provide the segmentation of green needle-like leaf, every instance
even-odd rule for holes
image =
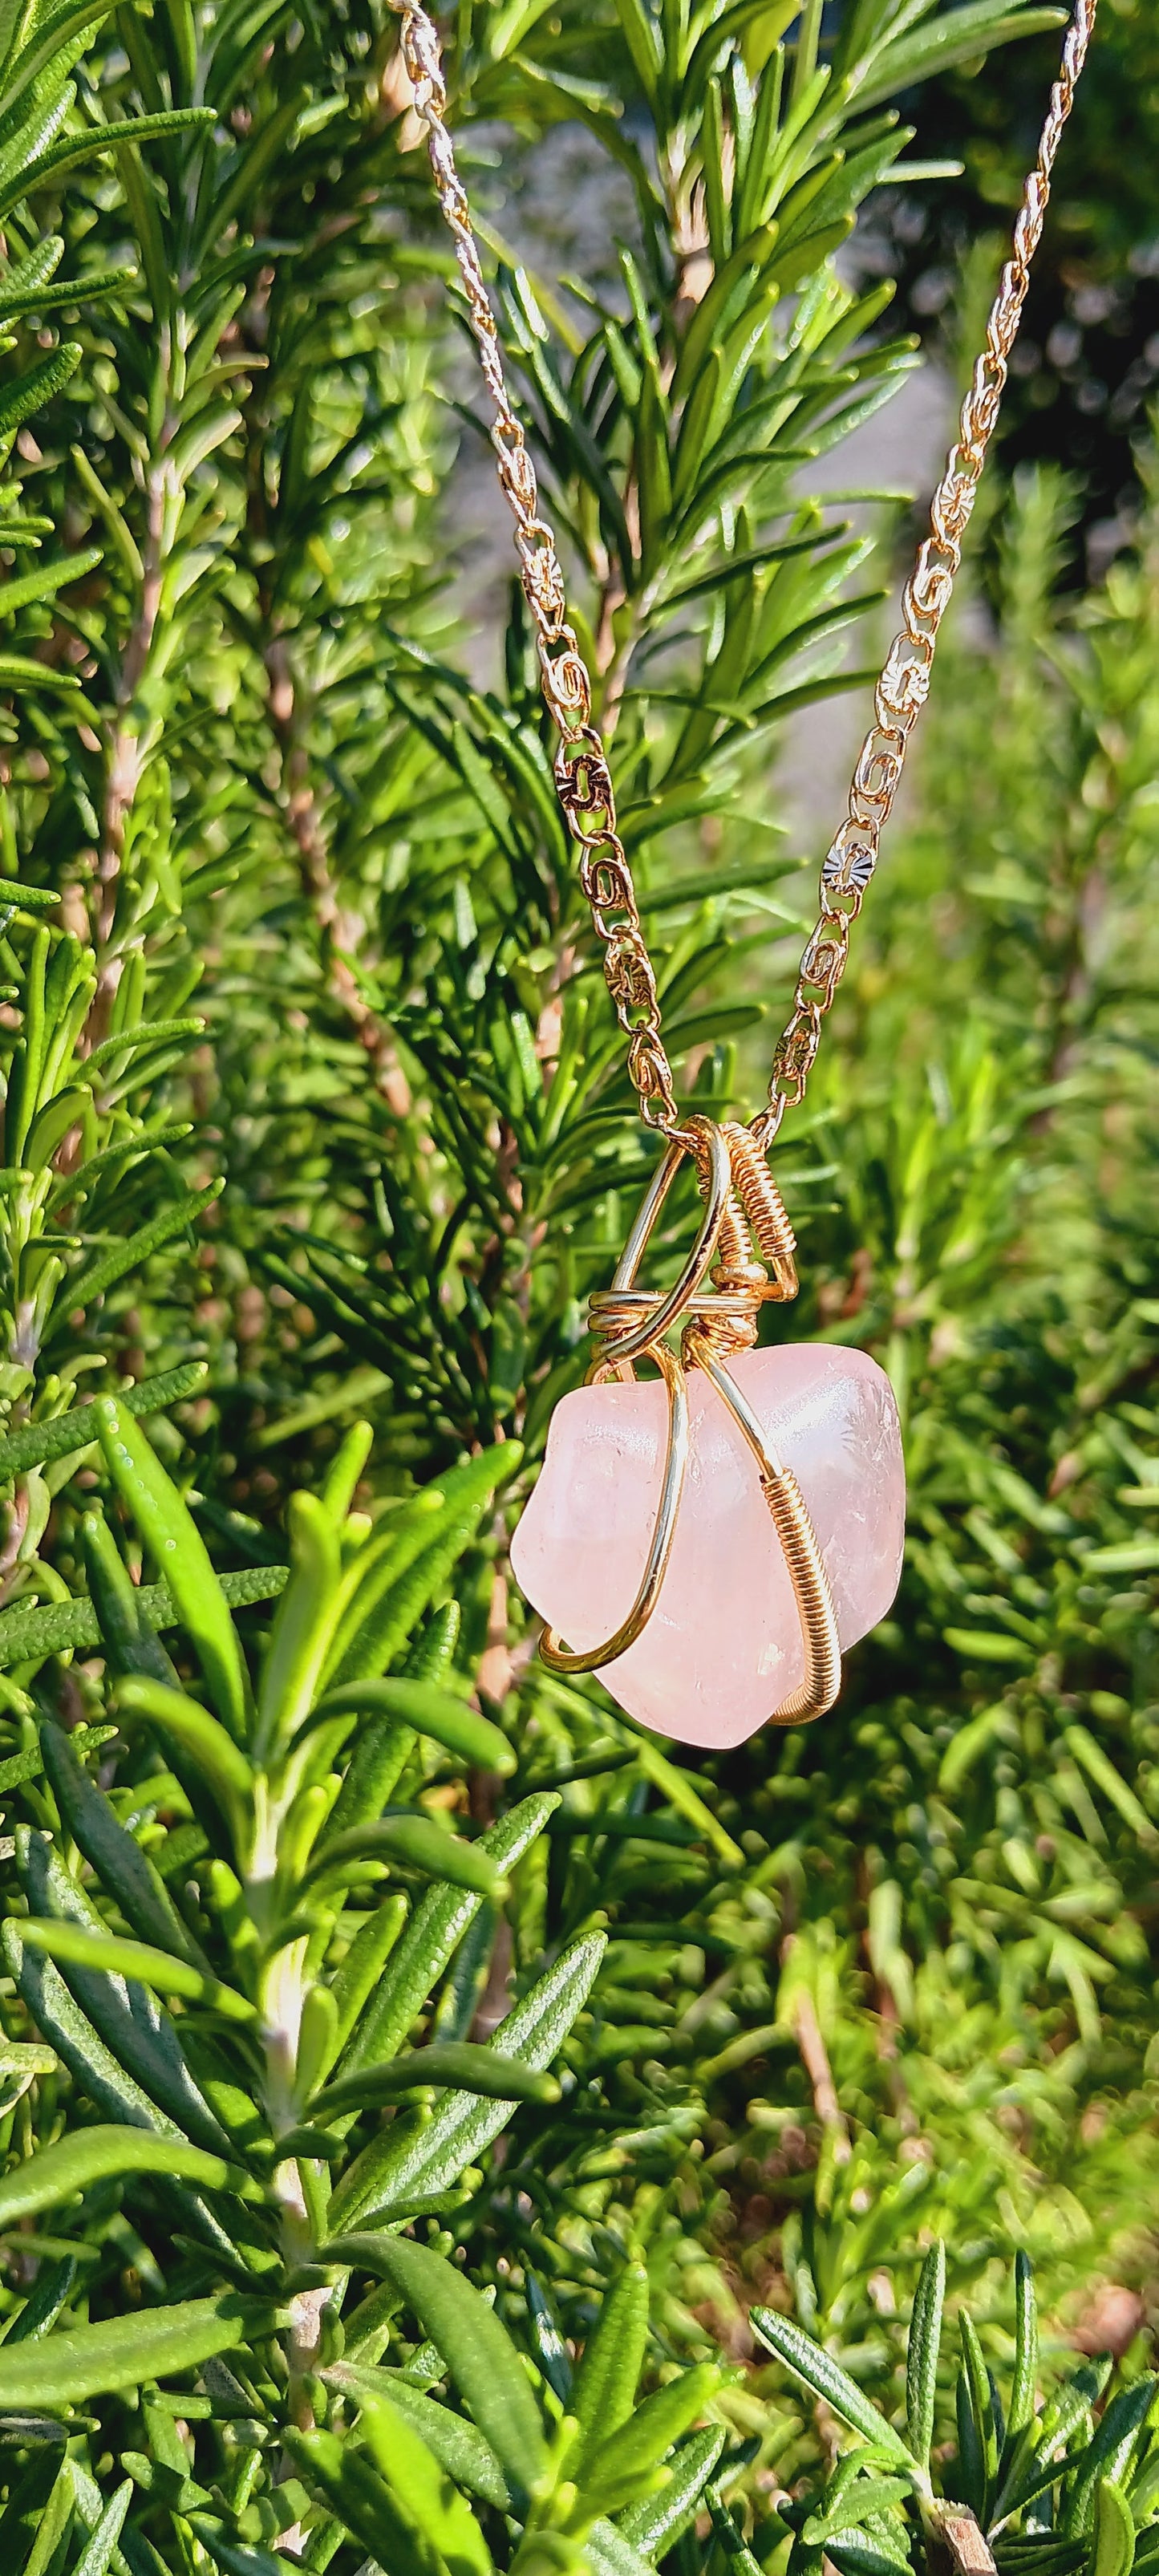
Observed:
[[[453,2086],[486,2097],[544,2102],[558,2101],[561,2087],[553,2076],[522,2065],[490,2048],[436,2040],[424,2048],[404,2052],[384,2064],[368,2065],[326,2087],[310,2102],[310,2117],[324,2120],[346,2111],[388,2102],[417,2086]]]
[[[611,2514],[638,2496],[642,2481],[705,2410],[720,2387],[720,2373],[714,2364],[697,2364],[636,2405],[627,2422],[585,2452],[578,2510]]]
[[[310,1713],[311,1728],[339,1715],[372,1716],[381,1713],[430,1738],[475,1767],[507,1776],[517,1767],[515,1753],[500,1729],[448,1693],[427,1682],[402,1678],[349,1683],[326,1693]]]
[[[367,1859],[401,1863],[501,1904],[507,1892],[508,1883],[481,1844],[471,1844],[423,1816],[400,1816],[336,1836],[324,1845],[304,1877],[305,1888],[321,1878],[348,1875],[351,1865]]]
[[[145,1719],[174,1741],[202,1775],[226,1816],[233,1818],[239,1827],[247,1812],[253,1791],[253,1774],[248,1759],[225,1728],[189,1697],[145,1675],[131,1675],[118,1686],[117,1711],[128,1726]]]
[[[42,1662],[47,1655],[99,1649],[102,1643],[101,1621],[95,1606],[84,1598],[52,1602],[40,1608],[14,1608],[0,1614],[0,1670],[27,1662]],[[261,1565],[221,1577],[222,1597],[235,1608],[278,1597],[287,1579],[287,1568]],[[158,1630],[178,1625],[179,1609],[167,1584],[140,1587],[139,1604],[142,1617]]]
[[[937,2390],[937,2373],[946,2277],[946,2250],[939,2239],[925,2257],[915,2294],[909,2334],[906,2383],[907,2440],[910,2453],[921,2469],[928,2466],[934,2427]]]
[[[1093,2541],[1090,2562],[1090,2576],[1130,2576],[1136,2550],[1135,2526],[1130,2507],[1117,2484],[1112,2479],[1101,2479],[1096,2488]]]
[[[269,2307],[231,2294],[130,2313],[47,2337],[44,2341],[0,2350],[0,2406],[76,2404],[99,2394],[125,2390],[197,2368],[214,2355],[235,2349],[272,2322]]]
[[[233,1625],[201,1534],[135,1423],[111,1396],[97,1399],[98,1430],[109,1471],[125,1505],[169,1585],[195,1645],[217,1716],[231,1735],[240,1740],[246,1731],[249,1701],[248,1683]]]
[[[19,1934],[26,1947],[40,1950],[60,1962],[140,1980],[162,1991],[199,2002],[230,2020],[249,2023],[257,2020],[257,2008],[244,1996],[188,1963],[146,1944],[110,1934],[90,1932],[73,1923],[22,1920]]]
[[[175,2176],[215,2190],[243,2190],[251,2197],[255,2188],[241,2170],[196,2147],[128,2127],[100,2126],[78,2132],[42,2149],[0,2180],[0,2228],[12,2228],[19,2221],[74,2197],[103,2179],[136,2173]]]
[[[767,2309],[754,2308],[751,2320],[763,2343],[818,2399],[826,2404],[841,2421],[892,2456],[908,2461],[906,2445],[844,2370],[791,2320]]]
[[[393,2284],[443,2355],[450,2374],[507,2475],[528,2497],[534,2493],[546,2470],[546,2447],[534,2399],[516,2350],[497,2316],[468,2281],[431,2249],[403,2238],[386,2234],[342,2240],[327,2249],[328,2260],[356,2262]]]
[[[594,2450],[630,2417],[647,2347],[649,2311],[648,2271],[642,2262],[626,2263],[607,2291],[575,2379],[570,2409],[581,2430],[575,2465],[577,2477]]]
[[[32,1422],[0,1443],[0,1478],[12,1477],[37,1464],[61,1457],[97,1441],[98,1426],[89,1403],[45,1421]],[[118,1400],[134,1418],[160,1411],[193,1395],[206,1379],[206,1364],[197,1360],[161,1374],[151,1380],[122,1390]]]
[[[514,2499],[497,2457],[481,2432],[471,2422],[410,2386],[402,2374],[344,2359],[326,2370],[326,2383],[349,2393],[358,2403],[364,2398],[386,2397],[396,2413],[402,2413],[449,2475],[470,2494],[506,2513],[513,2509]]]
[[[1039,2355],[1037,2309],[1032,2266],[1024,2250],[1020,2248],[1015,2257],[1016,2346],[1007,2419],[1008,2444],[1031,2423],[1036,2402]]]
[[[443,2471],[409,2413],[398,2409],[386,2395],[363,2396],[362,2417],[371,2456],[416,2526],[447,2568],[468,2576],[491,2576],[492,2560],[482,2530],[472,2510]]]

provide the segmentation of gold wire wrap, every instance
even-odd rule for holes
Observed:
[[[777,1710],[774,1722],[783,1725],[812,1722],[833,1707],[841,1688],[842,1667],[834,1604],[811,1519],[794,1475],[787,1470],[782,1478],[762,1478],[762,1484],[790,1576],[799,1614],[806,1661],[805,1681]]]
[[[662,1342],[651,1353],[664,1378],[669,1398],[668,1440],[659,1503],[645,1568],[633,1606],[613,1636],[597,1649],[573,1653],[562,1646],[555,1630],[545,1627],[540,1642],[541,1659],[555,1672],[571,1676],[617,1660],[640,1635],[651,1616],[666,1573],[676,1526],[689,1448],[687,1379],[680,1361]],[[602,1367],[595,1375],[607,1374]]]
[[[631,1363],[639,1356],[654,1356],[656,1346],[683,1315],[697,1312],[704,1302],[699,1293],[713,1259],[729,1207],[732,1165],[722,1130],[706,1120],[692,1120],[688,1144],[675,1139],[669,1144],[642,1202],[608,1290],[594,1294],[589,1302],[589,1322],[598,1356],[589,1373],[589,1383],[606,1373],[605,1363],[611,1363],[619,1376],[632,1376]],[[673,1288],[663,1295],[634,1287],[641,1259],[684,1155],[694,1149],[706,1208],[697,1239]]]
[[[701,1362],[755,1455],[764,1495],[775,1526],[794,1591],[805,1654],[804,1681],[776,1711],[771,1722],[783,1725],[810,1722],[833,1706],[841,1685],[841,1658],[835,1607],[817,1538],[796,1477],[771,1450],[758,1419],[727,1370],[709,1354]]]
[[[834,1603],[812,1522],[795,1477],[770,1448],[755,1414],[723,1362],[755,1344],[760,1304],[796,1295],[795,1239],[778,1190],[747,1128],[698,1117],[669,1145],[646,1191],[609,1289],[592,1295],[589,1312],[596,1353],[586,1381],[634,1380],[636,1360],[649,1357],[663,1374],[668,1396],[667,1444],[655,1525],[635,1602],[612,1636],[597,1647],[571,1652],[549,1626],[540,1640],[540,1655],[551,1671],[572,1676],[614,1663],[642,1633],[655,1607],[671,1555],[689,1449],[687,1367],[703,1367],[752,1450],[795,1597],[805,1655],[805,1680],[771,1716],[771,1724],[806,1723],[831,1708],[840,1687],[841,1661]],[[636,1286],[640,1263],[685,1154],[692,1155],[704,1209],[697,1237],[673,1287],[664,1293]],[[679,1357],[663,1337],[683,1325]],[[774,1274],[754,1257],[754,1242],[765,1252]]]
[[[748,1128],[729,1121],[722,1128],[729,1148],[735,1190],[763,1260],[770,1266],[779,1296],[787,1302],[799,1293],[795,1261],[796,1239],[777,1184],[769,1169],[766,1156]]]

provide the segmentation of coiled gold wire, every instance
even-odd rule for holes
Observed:
[[[726,1121],[722,1130],[728,1146],[735,1194],[760,1253],[773,1275],[773,1294],[787,1302],[799,1292],[795,1261],[796,1239],[779,1190],[764,1153],[746,1126]]]
[[[668,1395],[668,1433],[659,1504],[641,1581],[632,1607],[612,1636],[595,1648],[570,1651],[549,1626],[540,1640],[540,1655],[551,1670],[570,1675],[608,1667],[642,1634],[659,1598],[675,1534],[689,1447],[686,1366],[703,1366],[752,1450],[796,1600],[805,1658],[804,1682],[773,1712],[769,1722],[785,1725],[809,1722],[832,1706],[840,1686],[841,1664],[835,1607],[815,1532],[796,1478],[770,1449],[759,1422],[724,1361],[755,1343],[760,1303],[796,1295],[795,1240],[779,1191],[747,1128],[696,1118],[671,1142],[645,1195],[609,1289],[591,1297],[589,1312],[596,1353],[587,1382],[634,1377],[636,1359],[650,1357],[664,1377]],[[638,1268],[684,1154],[692,1155],[705,1208],[695,1243],[673,1288],[664,1293],[637,1288]],[[663,1336],[683,1325],[679,1358]],[[754,1242],[764,1253],[773,1273],[754,1257]]]
[[[833,1706],[841,1686],[841,1659],[834,1601],[813,1525],[795,1476],[770,1449],[761,1424],[727,1370],[711,1355],[701,1361],[753,1451],[795,1597],[805,1657],[805,1676],[799,1688],[774,1712],[771,1722],[786,1725],[810,1722]]]

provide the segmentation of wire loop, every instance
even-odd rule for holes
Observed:
[[[667,1146],[640,1205],[609,1289],[593,1294],[588,1311],[596,1350],[587,1383],[634,1379],[636,1361],[648,1357],[661,1372],[668,1394],[667,1440],[658,1507],[643,1573],[633,1605],[612,1636],[596,1647],[572,1652],[549,1627],[540,1640],[540,1655],[551,1670],[570,1675],[609,1667],[641,1636],[656,1606],[672,1550],[689,1451],[688,1368],[702,1367],[751,1447],[792,1585],[805,1649],[805,1681],[772,1716],[772,1723],[799,1724],[824,1713],[838,1696],[841,1668],[835,1609],[818,1543],[797,1480],[768,1446],[760,1424],[724,1362],[755,1343],[760,1304],[796,1295],[795,1240],[779,1191],[748,1128],[696,1116]],[[640,1265],[684,1157],[692,1158],[704,1207],[698,1234],[673,1286],[664,1292],[637,1286]],[[664,1336],[682,1326],[679,1356]]]

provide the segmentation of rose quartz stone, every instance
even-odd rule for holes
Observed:
[[[641,1637],[598,1677],[628,1714],[671,1739],[704,1747],[734,1746],[756,1731],[804,1679],[804,1656],[795,1598],[751,1450],[703,1371],[689,1370],[690,1451],[672,1552],[657,1603]],[[797,1476],[823,1554],[843,1648],[863,1636],[888,1610],[900,1581],[906,1493],[898,1416],[888,1377],[865,1353],[820,1345],[795,1345],[743,1352],[730,1365],[776,1454]],[[563,1397],[552,1418],[544,1467],[512,1540],[512,1568],[527,1599],[572,1651],[581,1651],[612,1635],[631,1607],[642,1575],[659,1496],[667,1426],[667,1390],[653,1381],[586,1386]]]

